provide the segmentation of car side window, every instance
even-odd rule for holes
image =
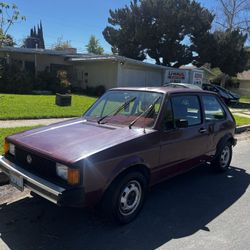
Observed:
[[[220,103],[216,97],[215,96],[211,96],[207,95],[202,97],[204,108],[205,116],[205,120],[208,121],[223,120],[225,117],[225,113]]]
[[[174,118],[175,123],[179,120],[183,119],[188,121],[188,126],[191,126],[201,124],[202,120],[201,119],[201,111],[200,104],[198,96],[192,95],[185,95],[181,96],[176,96],[171,98],[172,105]]]

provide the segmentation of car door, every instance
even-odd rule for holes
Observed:
[[[168,102],[165,111],[165,117],[163,120],[163,128],[160,133],[161,133],[160,138],[161,138],[160,145],[160,165],[156,170],[156,175],[159,179],[174,175],[180,172],[186,171],[200,163],[204,158],[207,147],[208,132],[204,125],[200,100],[199,95],[191,94],[179,94],[177,95],[173,95]],[[184,122],[187,121],[187,126],[182,128],[179,124],[180,121]]]
[[[209,133],[208,134],[208,144],[209,154],[213,155],[216,151],[216,147],[219,141],[227,132],[228,126],[228,122],[226,118],[226,113],[223,107],[223,105],[217,96],[213,95],[205,94],[207,95],[202,95],[202,101],[204,112],[205,127],[206,127]]]

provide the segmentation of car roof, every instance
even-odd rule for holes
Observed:
[[[129,91],[141,91],[156,92],[165,94],[170,93],[189,93],[193,92],[198,93],[203,93],[205,92],[211,94],[211,92],[209,91],[205,91],[201,89],[185,88],[177,88],[169,86],[161,86],[157,87],[121,87],[109,89],[112,91],[116,90]]]
[[[197,89],[201,89],[201,87],[194,84],[186,83],[169,83],[162,85],[165,87],[171,86],[169,87],[173,86],[176,86],[186,88]]]

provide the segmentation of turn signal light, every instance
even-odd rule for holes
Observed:
[[[4,152],[6,155],[9,151],[9,144],[5,139],[4,146]]]
[[[68,183],[72,185],[74,185],[79,184],[80,180],[80,173],[79,169],[68,169]]]

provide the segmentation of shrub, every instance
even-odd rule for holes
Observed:
[[[240,83],[239,82],[236,77],[231,77],[227,75],[226,77],[225,86],[227,88],[239,88]],[[221,74],[215,77],[216,78],[211,79],[211,83],[216,85],[220,85],[222,80],[223,75]]]
[[[20,93],[18,94],[25,93],[31,93],[33,88],[33,79],[34,79],[32,74],[26,71],[21,70],[20,66],[16,63],[13,63],[10,65],[2,62],[0,66],[0,92],[7,93]]]
[[[58,70],[57,73],[58,85],[57,92],[61,93],[62,94],[68,93],[70,92],[70,88],[71,84],[68,79],[68,75],[66,70]]]
[[[50,72],[46,69],[44,71],[40,72],[38,72],[37,76],[34,81],[34,90],[45,91],[51,91],[54,93],[55,93],[58,87],[58,79],[55,74]]]

